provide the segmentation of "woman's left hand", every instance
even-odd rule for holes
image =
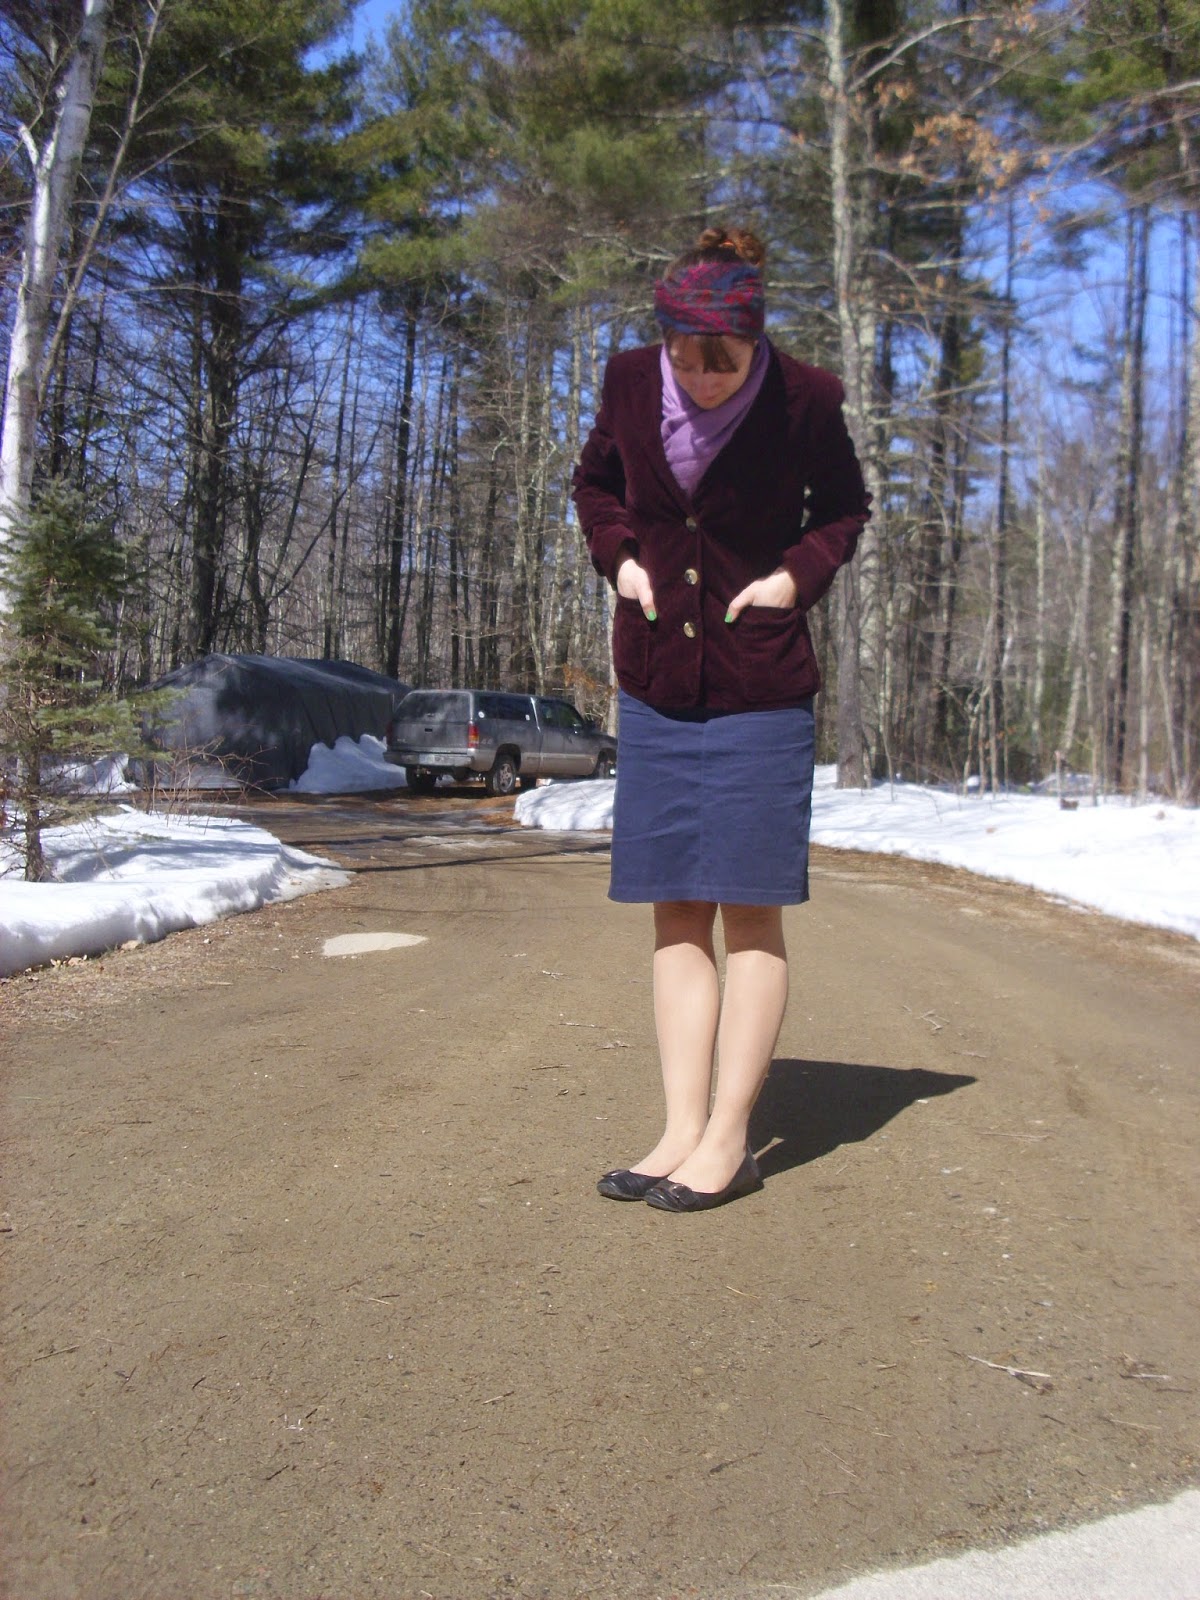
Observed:
[[[751,583],[732,599],[727,609],[726,622],[733,622],[745,608],[752,606],[780,609],[788,609],[795,606],[797,599],[797,586],[791,575],[785,568],[781,567],[766,577]]]

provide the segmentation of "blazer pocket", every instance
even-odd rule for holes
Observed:
[[[771,700],[779,697],[803,663],[806,638],[800,607],[774,608],[749,606],[742,612],[731,626],[735,636],[740,687],[748,700]]]
[[[614,615],[612,645],[614,666],[619,682],[645,688],[649,682],[649,656],[651,640],[651,626],[638,601],[617,595]]]

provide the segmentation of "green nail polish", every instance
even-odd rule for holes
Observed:
[[[731,611],[727,611],[724,619],[726,623],[731,623],[734,619],[734,615]]]
[[[656,610],[652,609],[647,612],[647,620],[654,621],[658,620]]]

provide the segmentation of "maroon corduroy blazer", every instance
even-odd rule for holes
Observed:
[[[595,568],[614,584],[618,549],[628,542],[651,577],[658,620],[649,622],[637,602],[616,596],[612,651],[618,682],[630,695],[662,709],[760,710],[794,706],[818,690],[820,679],[805,616],[830,587],[837,569],[852,557],[870,502],[842,412],[843,387],[834,374],[796,361],[774,349],[760,391],[732,438],[710,463],[689,498],[674,479],[661,442],[661,345],[620,353],[607,364],[599,413],[574,473],[574,501]],[[748,584],[782,565],[795,577],[799,597],[794,609],[748,607],[733,624],[724,621],[728,603]]]

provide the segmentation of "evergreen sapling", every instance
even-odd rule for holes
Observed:
[[[119,754],[148,756],[139,724],[159,696],[145,694],[122,698],[104,688],[102,671],[114,641],[108,618],[116,615],[124,583],[124,558],[107,522],[90,519],[82,494],[58,480],[47,483],[0,553],[0,586],[7,592],[11,608],[0,625],[0,773],[4,830],[22,842],[25,879],[38,882],[48,877],[41,836],[44,828],[94,812],[104,799],[80,794],[76,767]]]

